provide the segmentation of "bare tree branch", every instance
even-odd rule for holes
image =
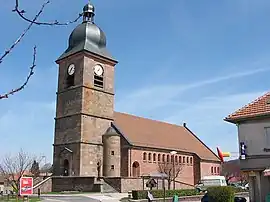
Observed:
[[[13,12],[15,12],[24,20],[28,22],[33,23],[37,25],[47,25],[51,26],[55,25],[59,25],[63,26],[64,25],[68,25],[76,22],[81,18],[82,14],[78,14],[80,15],[74,20],[68,22],[62,23],[61,23],[56,20],[53,22],[37,22],[30,19],[24,16],[24,14],[27,12],[24,10],[19,9],[19,0],[15,0],[15,9],[14,7]],[[50,2],[49,0],[45,2],[45,4],[49,4]]]
[[[1,56],[0,57],[0,64],[2,63],[4,58],[9,54],[10,54],[12,50],[16,47],[16,44],[17,46],[20,41],[21,43],[21,41],[26,34],[31,28],[35,23],[36,21],[43,11],[45,7],[48,3],[46,1],[42,6],[38,13],[36,15],[33,19],[29,25],[23,32],[16,41],[12,44],[10,48],[6,50],[4,54]]]
[[[167,175],[168,185],[168,189],[170,189],[171,182],[175,180],[179,175],[183,169],[183,165],[179,164],[172,165],[174,164],[170,162],[161,162],[159,163],[158,164],[158,170],[159,172]]]
[[[15,191],[18,191],[19,189],[19,185],[20,179],[30,168],[33,162],[36,158],[35,157],[28,154],[21,149],[18,154],[14,156],[6,155],[2,160],[0,163],[0,174],[4,176],[5,179],[9,186],[12,186]]]
[[[28,83],[31,77],[34,73],[34,69],[36,65],[35,62],[36,64],[36,45],[34,48],[33,55],[33,59],[31,67],[30,65],[30,70],[28,75],[24,83],[19,87],[15,89],[14,89],[7,93],[3,95],[0,95],[0,99],[8,98],[9,96],[14,94],[22,90]]]

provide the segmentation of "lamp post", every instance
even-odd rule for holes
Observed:
[[[172,155],[173,159],[173,188],[175,191],[175,154],[177,154],[177,152],[175,151],[171,151],[170,154]]]

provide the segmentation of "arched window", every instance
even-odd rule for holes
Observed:
[[[63,171],[63,175],[65,176],[69,176],[69,162],[66,158],[63,163],[64,170]]]
[[[183,157],[183,163],[185,163],[185,157]]]
[[[182,158],[183,157],[179,156],[179,163],[182,163]]]
[[[175,163],[178,163],[178,158],[179,157],[175,156]]]
[[[193,159],[194,158],[190,157],[190,164],[193,165]]]
[[[170,160],[170,155],[167,155],[167,162],[171,161]]]
[[[189,157],[186,158],[187,164],[189,164]]]
[[[162,161],[165,162],[165,154],[163,154],[162,157]]]
[[[140,175],[140,166],[138,162],[136,160],[134,163],[133,161],[132,168],[132,173],[133,177],[139,177]]]
[[[216,167],[214,167],[214,172],[216,175]]]
[[[148,155],[148,161],[151,161],[152,159],[152,154],[150,152]]]
[[[161,155],[159,154],[158,154],[158,161],[159,163],[161,159]]]
[[[143,154],[143,160],[146,161],[147,159],[147,153],[145,151]]]
[[[174,162],[174,156],[172,154],[171,158],[171,162]]]
[[[154,153],[153,156],[153,161],[156,161],[156,153]]]
[[[214,170],[212,166],[211,168],[211,174],[215,173],[214,172]]]
[[[217,167],[217,174],[220,174],[220,167]]]

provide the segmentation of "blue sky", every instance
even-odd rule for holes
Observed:
[[[237,131],[235,126],[222,120],[225,116],[269,90],[270,84],[269,76],[270,70],[270,12],[270,1],[264,0],[255,1],[251,0],[222,0],[218,1],[212,0],[199,1],[193,0],[172,0],[166,1],[148,0],[126,1],[122,0],[106,1],[92,0],[96,7],[96,15],[95,22],[106,32],[108,49],[119,62],[116,68],[116,94],[115,101],[117,110],[177,124],[187,122],[187,126],[192,130],[212,149],[219,145],[223,151],[237,151]],[[76,25],[65,27],[49,27],[35,26],[0,67],[2,76],[0,82],[2,93],[18,86],[24,79],[28,72],[28,67],[31,63],[32,47],[37,44],[37,65],[34,76],[25,90],[18,94],[0,102],[1,154],[17,151],[21,148],[33,153],[46,155],[48,160],[52,160],[52,148],[54,129],[55,105],[57,77],[58,71],[55,61],[66,48],[69,35]],[[1,27],[1,35],[0,51],[4,52],[28,25],[12,12],[14,0],[5,2],[0,8]],[[83,0],[70,1],[58,0],[52,0],[39,20],[53,20],[66,21],[75,18],[87,1]],[[27,11],[27,15],[33,17],[38,10],[43,1],[21,0],[21,7]]]

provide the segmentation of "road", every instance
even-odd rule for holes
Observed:
[[[45,196],[47,197],[42,197],[42,201],[47,202],[98,202],[98,200],[83,196]]]

